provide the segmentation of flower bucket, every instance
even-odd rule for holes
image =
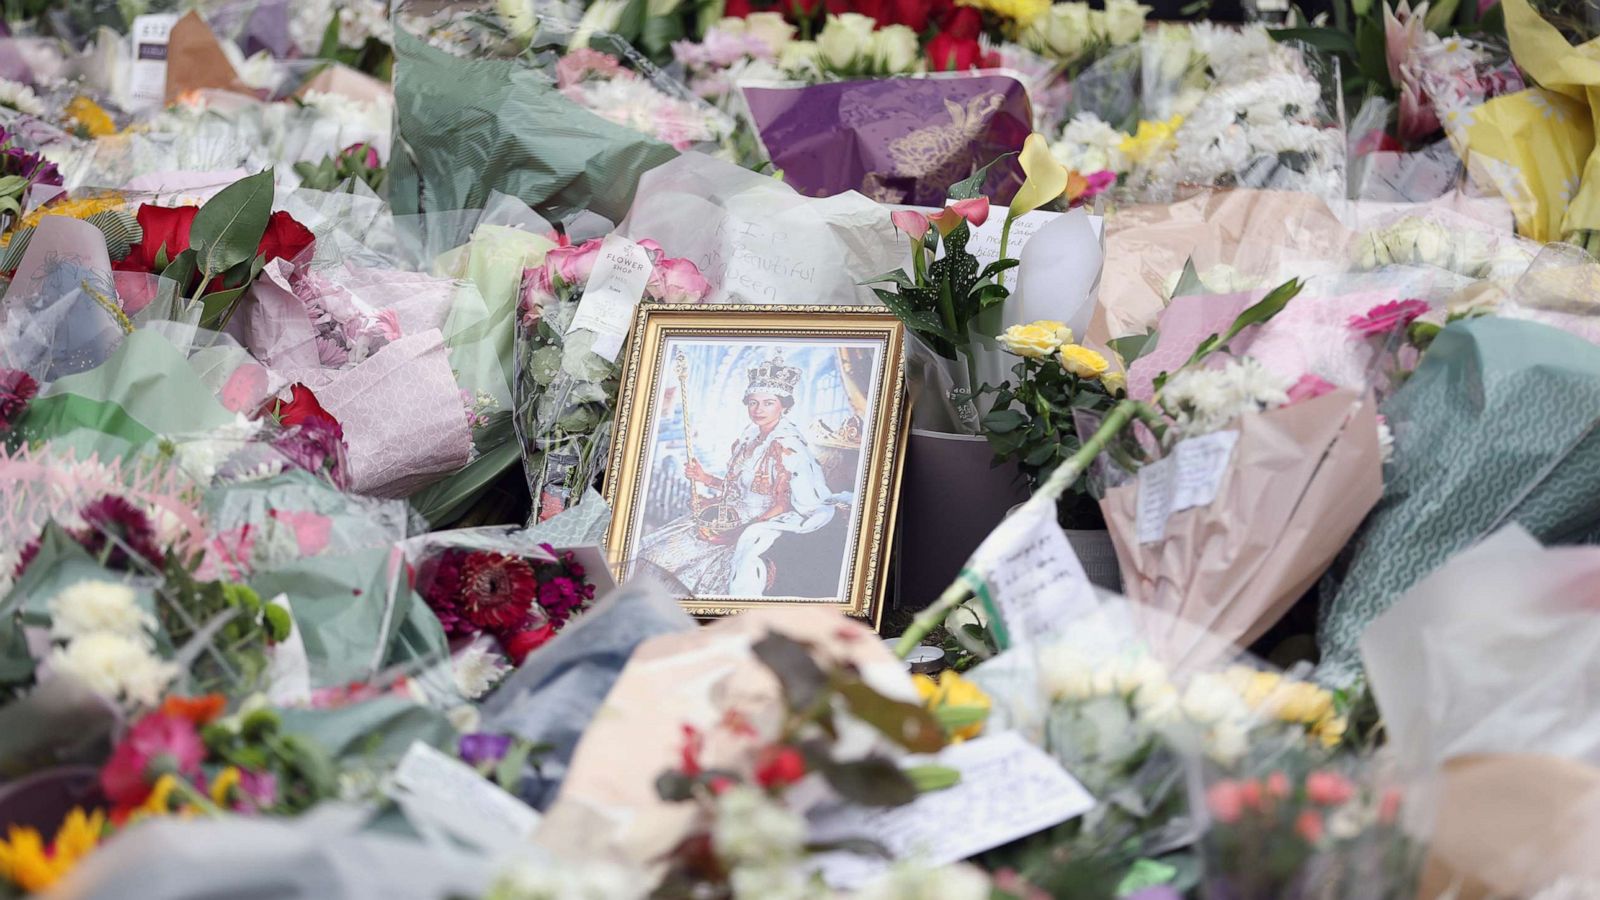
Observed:
[[[928,606],[956,577],[969,556],[1014,506],[1028,499],[1027,485],[1013,465],[992,467],[993,453],[984,437],[912,429],[909,438],[897,516],[899,537],[892,570],[897,574],[897,588],[893,595],[893,609],[912,612]]]
[[[8,832],[11,827],[32,827],[47,836],[55,833],[73,807],[81,807],[88,810],[105,806],[96,768],[89,766],[61,766],[34,773],[23,778],[0,785],[0,835]]]

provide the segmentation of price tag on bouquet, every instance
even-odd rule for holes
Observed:
[[[614,363],[628,335],[636,307],[643,298],[653,267],[649,254],[642,246],[617,234],[611,234],[604,239],[568,332],[587,330],[596,335],[592,351]]]
[[[999,649],[1044,641],[1064,631],[1073,620],[1097,607],[1097,599],[1091,582],[1057,521],[1055,503],[1037,497],[1007,516],[976,550],[960,574],[987,610]]]
[[[135,110],[157,108],[165,104],[166,96],[166,82],[169,38],[180,17],[174,14],[154,14],[135,17],[129,30],[134,54],[129,65],[128,82],[130,108]]]

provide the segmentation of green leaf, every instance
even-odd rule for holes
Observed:
[[[1004,162],[1017,155],[1015,152],[1008,152],[998,157],[979,169],[970,177],[952,185],[947,192],[947,197],[951,200],[973,199],[981,195],[982,186],[988,175],[991,168]]]
[[[904,288],[915,287],[914,283],[903,269],[898,269],[857,283],[861,285],[870,285],[887,282],[892,282]]]
[[[953,705],[951,706],[941,706],[934,710],[934,714],[940,725],[948,732],[953,732],[985,722],[989,714],[988,708],[975,705]],[[969,624],[962,627],[977,629],[978,636],[983,633],[981,627]]]
[[[983,427],[989,432],[995,434],[1005,434],[1019,428],[1028,421],[1026,416],[1021,412],[1014,409],[1004,408],[998,408],[990,411],[982,420]]]
[[[679,771],[666,771],[657,778],[655,784],[657,794],[664,802],[682,802],[693,798],[693,779]]]
[[[192,247],[183,251],[169,263],[162,268],[161,277],[171,280],[177,283],[180,295],[187,292],[198,272],[195,252]]]
[[[1303,288],[1303,283],[1296,278],[1281,285],[1270,292],[1262,300],[1241,312],[1219,343],[1225,346],[1246,327],[1263,323],[1269,320],[1281,311]]]
[[[647,0],[629,0],[628,4],[621,13],[615,33],[631,43],[637,40],[643,33],[647,16]]]
[[[222,190],[203,206],[194,218],[190,234],[192,247],[196,254],[196,265],[205,275],[214,276],[254,257],[270,218],[274,192],[273,171],[269,169],[255,175],[246,177]]]
[[[1007,259],[999,259],[987,265],[980,274],[979,279],[981,281],[987,280],[1003,272],[1016,267],[1020,265],[1020,259],[1009,258]]]
[[[1355,38],[1358,49],[1357,60],[1361,74],[1375,82],[1386,95],[1396,89],[1390,79],[1386,57],[1386,45],[1383,26],[1372,18],[1362,18],[1357,25]]]
[[[980,310],[989,308],[1003,303],[1009,296],[1009,290],[1002,284],[989,284],[979,288],[973,296],[976,300]]]
[[[1169,300],[1182,296],[1202,295],[1209,292],[1199,278],[1192,258],[1188,258],[1186,262],[1175,287]]]
[[[819,771],[831,787],[845,799],[863,805],[885,807],[900,806],[914,801],[918,794],[917,786],[892,760],[881,756],[870,756],[854,762],[839,762],[828,759],[817,760],[822,764],[810,766]]]
[[[946,789],[960,783],[961,777],[960,771],[950,767],[929,764],[914,766],[903,771],[920,794]]]
[[[1153,329],[1142,335],[1132,335],[1107,341],[1108,346],[1124,360],[1125,364],[1129,365],[1149,352],[1157,346],[1157,331]]]
[[[247,285],[233,289],[209,292],[201,298],[202,308],[201,325],[209,329],[218,329],[229,310],[248,288]]]
[[[1425,27],[1443,37],[1449,36],[1454,18],[1460,4],[1460,0],[1434,0],[1430,7],[1425,19]]]
[[[835,688],[855,717],[870,724],[888,739],[912,752],[929,753],[937,751],[945,745],[945,732],[933,715],[921,706],[884,697],[858,679],[836,682]]]
[[[1024,465],[1037,467],[1045,464],[1055,457],[1058,447],[1053,443],[1045,443],[1033,448],[1024,458]]]
[[[1301,42],[1326,52],[1345,55],[1354,60],[1358,53],[1355,38],[1350,33],[1334,28],[1303,27],[1298,28],[1269,29],[1268,34],[1274,39],[1280,42]]]
[[[775,632],[770,632],[751,649],[756,657],[777,675],[790,708],[797,710],[808,709],[815,705],[828,685],[828,678],[801,643]]]

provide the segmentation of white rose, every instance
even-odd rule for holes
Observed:
[[[821,61],[830,68],[838,70],[849,69],[871,53],[874,40],[873,33],[877,23],[871,17],[855,13],[846,13],[841,15],[829,15],[816,43]]]
[[[73,639],[95,633],[108,633],[143,641],[147,630],[155,627],[154,617],[138,605],[136,591],[127,585],[103,581],[81,581],[70,586],[55,595],[49,602],[52,624],[52,635],[57,638]]]
[[[779,53],[779,66],[786,71],[813,70],[819,68],[820,58],[819,47],[817,43],[812,41],[792,41],[782,47]]]
[[[1083,700],[1094,696],[1094,666],[1083,654],[1074,650],[1058,646],[1045,649],[1040,655],[1038,663],[1040,684],[1053,699],[1067,701]]]
[[[1183,694],[1182,707],[1184,714],[1199,725],[1215,723],[1236,715],[1242,711],[1242,700],[1234,689],[1222,678],[1213,674],[1207,673],[1194,677]]]
[[[733,19],[743,23],[747,35],[763,42],[776,54],[792,41],[796,31],[796,27],[785,20],[781,13],[773,12],[758,12],[751,14],[744,19]]]
[[[1247,730],[1240,725],[1230,722],[1222,722],[1211,733],[1207,745],[1208,755],[1217,762],[1224,765],[1232,765],[1242,758],[1248,750],[1249,745]]]
[[[879,71],[885,74],[900,74],[913,71],[920,59],[920,48],[917,34],[908,27],[901,25],[887,25],[874,33],[873,58]]]
[[[1106,33],[1114,44],[1121,45],[1133,43],[1139,39],[1144,30],[1145,20],[1151,9],[1133,0],[1107,0],[1105,8]]]
[[[1077,2],[1053,4],[1046,14],[1035,19],[1021,34],[1021,39],[1026,46],[1038,52],[1050,54],[1062,59],[1072,59],[1081,53],[1090,39],[1090,11],[1087,3]]]
[[[907,897],[922,900],[982,900],[992,895],[988,876],[973,866],[962,864],[950,865],[933,868],[913,863],[902,863],[892,868],[889,872],[864,886],[855,896],[857,900],[902,900]]]

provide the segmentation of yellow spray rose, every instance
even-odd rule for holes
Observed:
[[[1116,371],[1108,372],[1101,376],[1101,383],[1108,392],[1114,395],[1125,391],[1126,387],[1126,376],[1124,372]]]
[[[1050,8],[1053,0],[957,0],[957,5],[974,7],[992,12],[1002,18],[1009,19],[1023,26],[1028,25],[1040,16],[1045,14]]]
[[[1063,367],[1070,373],[1080,378],[1091,379],[1100,377],[1110,367],[1108,362],[1101,354],[1080,345],[1068,345],[1060,348],[1060,360]]]
[[[997,339],[1004,349],[1016,355],[1028,358],[1044,358],[1055,352],[1062,344],[1061,333],[1065,331],[1067,340],[1071,340],[1071,331],[1059,322],[1042,321],[1024,325],[1014,325],[1007,328]]]
[[[1183,116],[1176,115],[1164,122],[1160,121],[1144,120],[1139,123],[1136,133],[1123,139],[1119,147],[1122,153],[1135,163],[1143,163],[1162,150],[1171,142],[1174,134],[1183,122]]]

